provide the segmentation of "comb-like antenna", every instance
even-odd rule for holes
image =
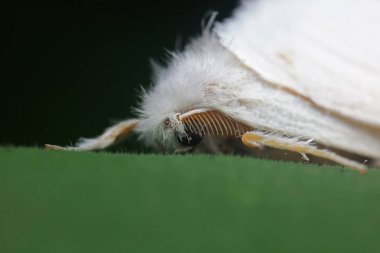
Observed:
[[[239,122],[217,111],[203,110],[194,110],[179,116],[179,120],[184,124],[185,129],[187,129],[194,133],[202,135],[233,136],[240,136],[247,132],[251,131],[254,129],[245,124]]]

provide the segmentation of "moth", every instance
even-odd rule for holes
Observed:
[[[365,173],[368,165],[380,165],[380,1],[366,0],[323,0],[315,1],[283,0],[258,0],[254,1],[243,1],[231,17],[221,22],[214,22],[215,14],[211,15],[200,36],[189,42],[182,52],[173,52],[166,67],[154,63],[153,87],[142,94],[136,118],[122,121],[107,129],[100,136],[90,139],[81,139],[76,146],[61,147],[47,144],[47,148],[79,151],[104,149],[123,140],[135,131],[144,143],[161,151],[172,152],[259,154],[274,154],[280,149],[280,157],[286,153],[298,154],[295,159],[319,158],[323,161],[330,161]]]

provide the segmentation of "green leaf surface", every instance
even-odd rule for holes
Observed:
[[[380,248],[380,171],[371,170],[365,175],[331,166],[308,165],[226,156],[178,156],[123,154],[59,152],[28,148],[0,148],[0,252],[8,253],[17,252],[82,252],[250,252],[378,252]]]

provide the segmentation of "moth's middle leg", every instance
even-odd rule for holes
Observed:
[[[277,134],[258,131],[246,132],[248,133],[243,134],[242,139],[243,143],[250,148],[255,148],[259,144],[273,148],[278,149],[294,152],[300,153],[304,159],[308,160],[306,154],[308,154],[325,159],[330,160],[334,162],[353,169],[358,171],[362,174],[365,174],[367,171],[367,167],[360,163],[349,159],[339,155],[331,151],[325,149],[321,149],[311,144],[312,140],[307,141],[303,141],[298,138],[291,138]]]

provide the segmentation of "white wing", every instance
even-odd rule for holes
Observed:
[[[259,1],[245,1],[232,18],[221,24],[216,25],[215,30],[220,37],[223,44],[227,47],[247,66],[268,82],[294,92],[333,114],[341,116],[356,124],[380,130],[380,1],[374,0],[324,0],[312,1],[290,0],[257,0]]]

